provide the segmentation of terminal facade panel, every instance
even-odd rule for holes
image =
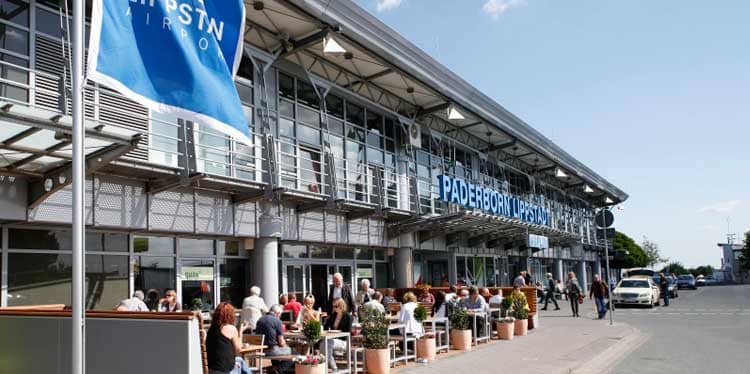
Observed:
[[[268,301],[282,292],[309,293],[324,301],[333,273],[340,272],[348,284],[367,278],[378,288],[454,284],[490,286],[508,285],[521,270],[531,270],[536,281],[548,272],[562,280],[564,272],[573,271],[587,284],[600,269],[603,241],[596,239],[593,217],[597,208],[623,201],[628,196],[356,6],[340,3],[324,12],[323,1],[246,1],[248,12],[245,54],[235,82],[253,135],[253,144],[243,144],[191,121],[152,112],[110,90],[90,83],[86,88],[87,149],[86,224],[86,306],[90,309],[109,309],[135,290],[175,288],[184,306],[208,309],[224,300],[239,306],[249,285],[259,285]],[[71,244],[70,125],[66,36],[56,1],[14,1],[5,19],[0,90],[0,219],[2,223],[2,306],[70,303]],[[324,45],[332,38],[347,52],[324,53]]]

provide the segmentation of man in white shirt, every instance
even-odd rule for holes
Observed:
[[[118,306],[116,307],[116,311],[126,311],[147,312],[150,310],[143,301],[144,297],[144,293],[140,290],[136,290],[131,298],[126,299],[122,300]]]
[[[502,289],[498,288],[493,291],[493,296],[490,297],[489,302],[490,307],[500,307],[501,304],[503,299],[502,294]]]
[[[343,282],[343,276],[339,273],[335,273],[333,276],[333,284],[330,290],[329,295],[327,306],[327,311],[329,315],[332,315],[332,311],[333,301],[340,298],[343,299],[347,306],[347,310],[352,314],[355,310],[354,297],[350,287]]]
[[[240,317],[242,322],[248,322],[249,328],[255,330],[257,321],[264,315],[268,313],[269,309],[261,296],[260,298],[261,290],[257,285],[250,288],[250,295],[243,300],[242,308]]]

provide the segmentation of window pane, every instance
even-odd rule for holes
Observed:
[[[28,249],[51,250],[71,250],[72,237],[70,232],[62,231],[33,230],[27,229],[9,229],[9,248],[14,249]]]
[[[178,165],[178,147],[179,143],[178,138],[178,120],[176,116],[169,114],[162,114],[151,110],[151,134],[150,138],[151,146],[149,150],[149,157],[150,161],[160,164],[174,167]]]
[[[344,118],[344,103],[342,99],[331,94],[326,95],[326,105],[327,113],[342,119]]]
[[[86,283],[87,295],[85,301],[86,309],[111,310],[116,307],[120,301],[128,297],[128,256],[98,255],[86,255]]]
[[[298,89],[298,102],[302,103],[317,109],[321,108],[320,107],[320,100],[313,87],[310,83],[300,80],[297,81]]]
[[[213,240],[187,239],[180,238],[178,241],[178,248],[182,256],[210,256],[214,254],[213,244],[214,244]]]
[[[241,62],[237,74],[240,77],[253,81],[253,66],[252,62],[248,56],[242,55]]]
[[[107,233],[103,234],[93,233],[86,233],[86,251],[94,252],[98,251],[107,252],[128,252],[128,236],[125,234],[111,234]]]
[[[316,127],[320,127],[320,114],[318,111],[310,109],[304,106],[300,105],[298,108],[298,115],[297,119],[302,122],[309,125]]]
[[[8,257],[8,306],[59,304],[70,305],[71,280],[71,256],[54,254],[18,254],[10,253]]]
[[[219,255],[234,256],[248,256],[247,251],[241,250],[241,243],[238,241],[226,241],[220,240],[216,242],[216,248],[218,256]]]
[[[324,247],[312,246],[310,249],[310,253],[312,258],[332,258],[333,254],[333,252],[332,248],[328,247]]]
[[[28,11],[29,5],[23,1],[13,0],[0,0],[0,18],[18,24],[22,26],[28,26],[29,13]]]
[[[288,98],[294,101],[294,78],[283,73],[279,73],[279,83],[278,81],[279,88],[279,92],[280,96]]]
[[[174,240],[170,237],[134,237],[134,252],[137,253],[160,254],[174,254]]]
[[[371,249],[361,248],[357,248],[356,250],[355,248],[356,258],[359,260],[372,260],[373,255],[373,251]]]
[[[303,188],[304,189],[310,192],[318,193],[322,193],[321,182],[321,170],[320,153],[310,150],[304,148],[300,148],[299,156],[300,172],[300,183]]]
[[[307,247],[302,245],[282,245],[284,257],[289,258],[307,258]]]
[[[291,118],[294,118],[295,114],[295,106],[294,102],[283,99],[279,101],[280,106],[279,109],[281,115],[284,116]]]
[[[214,295],[214,263],[213,259],[202,259],[198,260],[182,260],[182,296],[181,298],[183,310],[208,311],[213,309]],[[191,274],[196,275],[191,277]]]
[[[224,259],[220,264],[220,300],[223,302],[230,302],[235,308],[241,308],[244,297],[249,284],[250,276],[250,267],[247,259]]]
[[[354,259],[354,250],[351,248],[336,248],[335,251],[335,255],[336,259]]]
[[[253,88],[252,86],[237,82],[235,82],[235,86],[238,92],[238,94],[243,104],[252,105],[254,101],[253,94]]]
[[[379,135],[383,135],[383,117],[378,114],[372,111],[367,110],[367,128],[370,133]]]
[[[305,143],[319,146],[321,142],[320,139],[320,131],[301,124],[297,127],[298,133],[298,140]]]
[[[344,126],[342,121],[332,118],[328,117],[328,129],[330,133],[338,135],[344,135]]]
[[[164,291],[168,288],[175,289],[176,276],[175,267],[175,259],[171,257],[136,256],[133,267],[134,281],[134,287],[144,291],[147,295],[154,289],[160,296],[164,296]]]
[[[386,251],[380,250],[375,250],[374,252],[376,261],[377,260],[385,260],[386,258]]]
[[[294,138],[295,134],[294,129],[294,122],[283,118],[280,118],[279,123],[279,136],[289,137],[290,138]]]
[[[51,36],[59,38],[61,36],[60,19],[59,15],[56,14],[38,7],[36,9],[36,27],[38,31],[42,32]]]
[[[385,120],[385,136],[389,138],[395,139],[395,135],[397,126],[395,121],[393,119],[387,118]]]
[[[348,122],[356,124],[360,126],[364,126],[364,109],[361,107],[353,104],[347,101],[346,108],[346,119]]]
[[[380,164],[384,163],[383,162],[383,151],[380,150],[376,148],[370,147],[368,147],[367,154],[367,158],[368,162]]]
[[[0,35],[0,47],[23,55],[28,55],[29,49],[29,43],[28,32],[8,25],[3,25],[4,31]]]
[[[391,278],[390,265],[389,263],[376,263],[376,281],[374,287],[379,288],[389,288],[393,286],[393,282]]]

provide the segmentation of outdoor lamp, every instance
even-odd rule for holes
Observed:
[[[448,110],[448,119],[451,120],[461,120],[465,119],[464,115],[453,105],[451,105]]]
[[[329,35],[324,38],[323,43],[323,52],[330,54],[342,54],[347,52],[334,38]]]
[[[568,174],[564,172],[561,168],[557,167],[555,169],[555,176],[558,178],[567,178],[568,176]]]
[[[584,193],[593,193],[594,191],[587,183],[585,186],[584,184],[584,190],[583,188]]]
[[[613,204],[614,202],[610,197],[606,197],[605,200],[605,204]]]

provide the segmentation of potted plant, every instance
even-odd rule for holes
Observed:
[[[523,336],[527,334],[528,328],[529,307],[526,298],[524,294],[519,292],[512,295],[513,305],[513,313],[515,318],[514,335]]]
[[[470,326],[470,318],[465,307],[462,303],[455,307],[450,317],[451,327],[450,337],[455,349],[462,350],[471,350],[472,336]]]
[[[320,340],[321,336],[321,323],[316,320],[309,320],[303,324],[302,332],[305,338],[305,341],[307,345],[307,355],[311,354],[313,346]]]
[[[511,316],[507,316],[497,320],[496,325],[498,333],[498,338],[502,340],[512,340],[514,335],[515,318]]]
[[[512,308],[513,304],[513,300],[510,296],[502,299],[501,304],[501,317],[504,318],[508,316],[508,311]]]
[[[294,358],[295,366],[295,374],[325,374],[327,370],[326,369],[325,364],[326,360],[324,356],[316,353],[315,355],[298,356]]]
[[[417,339],[417,345],[416,349],[418,358],[429,360],[434,360],[436,357],[436,340],[433,334],[428,335],[426,334]],[[428,315],[427,311],[425,307],[420,304],[414,311],[414,317],[420,324],[426,320]]]
[[[376,374],[386,374],[390,373],[390,353],[388,345],[388,327],[390,323],[389,317],[385,314],[370,310],[363,312],[363,317],[360,322],[361,326],[361,333],[364,338],[363,343],[365,350],[365,360],[367,373]]]

